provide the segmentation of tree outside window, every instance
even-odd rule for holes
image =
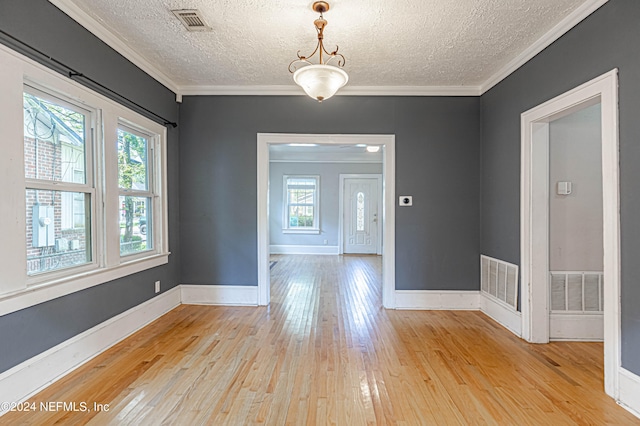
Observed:
[[[120,190],[119,202],[120,206],[120,248],[121,256],[151,249],[152,245],[151,233],[149,231],[151,223],[151,209],[152,192],[149,180],[149,141],[147,137],[131,129],[120,127],[118,131],[118,182]]]

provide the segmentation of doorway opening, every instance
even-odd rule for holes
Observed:
[[[561,196],[572,190],[569,179],[550,183],[550,124],[557,120],[596,105],[600,105],[601,142],[600,149],[602,172],[601,176],[602,200],[602,265],[603,279],[599,281],[602,286],[605,391],[614,398],[618,384],[618,370],[620,365],[620,282],[619,185],[617,98],[617,69],[599,77],[522,114],[521,121],[522,137],[521,154],[521,212],[522,338],[534,343],[546,343],[550,342],[551,312],[554,301],[552,291],[554,279],[550,262],[550,194],[552,186]]]
[[[395,150],[395,135],[336,135],[314,134],[275,134],[259,133],[257,137],[257,147],[258,159],[257,163],[258,221],[257,225],[258,255],[258,305],[268,305],[270,300],[270,268],[269,257],[270,253],[269,230],[269,173],[270,169],[269,152],[269,147],[275,145],[307,144],[332,146],[341,145],[373,145],[380,146],[382,151],[382,211],[378,213],[381,221],[381,239],[383,243],[381,249],[383,258],[382,271],[382,303],[385,308],[395,309]]]
[[[604,277],[603,268],[602,171],[601,106],[599,98],[594,98],[597,103],[585,102],[570,114],[549,118],[549,171],[547,184],[549,193],[548,203],[549,225],[548,237],[549,249],[549,279],[550,317],[549,340],[603,341],[603,303]]]

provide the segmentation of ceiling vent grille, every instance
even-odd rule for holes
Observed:
[[[181,10],[172,10],[172,12],[180,21],[185,27],[189,31],[195,32],[210,31],[211,29],[205,22],[201,14],[198,10],[194,9],[183,9]]]

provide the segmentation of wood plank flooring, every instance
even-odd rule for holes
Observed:
[[[33,403],[57,401],[109,405],[109,411],[75,412],[71,411],[10,413],[0,418],[0,424],[133,424],[237,425],[254,424],[281,425],[493,425],[623,425],[640,424],[639,420],[618,406],[603,391],[603,346],[597,343],[556,343],[536,346],[525,343],[479,312],[391,311],[381,309],[380,258],[373,256],[285,256],[273,256],[278,263],[272,269],[272,302],[269,308],[196,306],[180,306],[33,397]]]

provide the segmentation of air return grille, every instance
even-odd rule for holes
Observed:
[[[210,31],[211,29],[205,22],[199,11],[195,9],[183,9],[181,10],[172,10],[172,12],[181,22],[185,26],[188,31]]]
[[[556,313],[561,312],[599,312],[603,311],[603,272],[565,271],[550,271],[550,287],[551,311]]]
[[[518,267],[519,266],[483,255],[481,257],[481,289],[483,293],[491,296],[507,304],[517,310],[518,288]]]

